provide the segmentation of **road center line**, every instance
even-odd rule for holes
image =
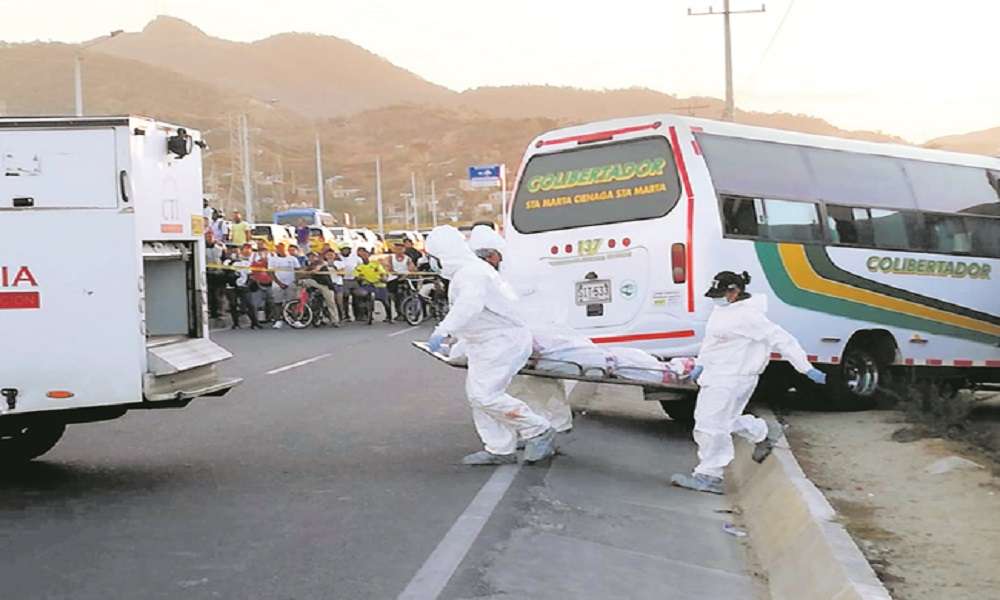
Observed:
[[[414,326],[407,329],[406,329],[389,334],[388,335],[387,337],[393,337],[407,333],[419,328],[420,328],[419,324],[418,326]]]
[[[434,600],[440,595],[475,541],[486,523],[512,483],[521,467],[520,463],[515,465],[505,465],[498,467],[466,508],[399,596],[397,600]]]
[[[318,361],[331,356],[331,353],[325,353],[317,356],[276,368],[266,372],[267,375],[272,375],[286,371]]]

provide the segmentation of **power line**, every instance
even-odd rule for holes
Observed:
[[[730,17],[735,14],[761,13],[766,12],[766,6],[762,4],[761,9],[732,11],[730,7],[730,0],[723,0],[723,11],[715,12],[713,7],[709,7],[708,11],[696,12],[689,8],[687,16],[711,16],[722,15],[724,20],[725,67],[726,97],[723,119],[729,121],[733,120],[735,109],[732,72],[732,47]]]
[[[771,49],[778,37],[787,19],[795,4],[795,0],[790,1],[777,27],[761,55],[756,67],[745,83],[748,88],[753,84]]]

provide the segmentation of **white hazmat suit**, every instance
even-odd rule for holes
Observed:
[[[492,267],[475,256],[458,230],[450,226],[434,228],[426,241],[426,250],[440,261],[443,275],[450,280],[449,293],[450,311],[434,331],[434,336],[452,336],[462,341],[468,361],[466,392],[473,414],[474,424],[487,452],[502,456],[515,454],[518,439],[534,438],[551,430],[549,422],[521,401],[507,394],[506,390],[515,374],[524,366],[532,351],[531,335],[516,307],[517,298]]]
[[[694,473],[722,479],[725,467],[734,459],[733,433],[755,443],[763,441],[769,435],[766,421],[743,413],[760,375],[767,366],[772,351],[779,352],[798,371],[804,374],[813,368],[805,352],[793,336],[766,318],[766,296],[754,295],[747,299],[715,307],[707,322],[704,340],[696,364],[704,369],[698,380],[700,387],[695,412],[694,440],[697,444],[699,461]]]
[[[571,380],[554,380],[526,375],[516,375],[509,389],[525,402],[536,412],[544,416],[557,432],[569,432],[573,426],[573,414],[568,401],[576,382]],[[534,352],[538,353],[546,346],[544,338],[547,330],[555,328],[559,320],[553,311],[555,307],[539,301],[541,296],[531,289],[524,298],[519,298],[518,307],[521,315],[532,334]],[[469,248],[476,252],[486,249],[497,251],[502,255],[506,248],[506,242],[494,229],[483,225],[477,225],[470,231]],[[502,262],[499,271],[507,271],[510,265]],[[504,284],[509,286],[506,280],[502,278]],[[516,293],[510,288],[511,293]]]

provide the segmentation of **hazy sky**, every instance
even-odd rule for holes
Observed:
[[[159,12],[189,20],[210,35],[247,42],[284,31],[307,31],[344,37],[432,81],[459,90],[483,85],[548,84],[596,88],[643,86],[677,94],[723,96],[722,17],[687,17],[687,9],[721,8],[723,0],[619,0],[613,3],[584,0],[508,0],[494,4],[481,1],[433,0],[0,0],[0,41],[52,40],[79,42],[114,29],[139,30]],[[842,127],[883,130],[919,142],[937,136],[1000,126],[1000,69],[992,61],[1000,49],[1000,0],[770,0],[765,13],[733,17],[736,102],[740,108],[813,114]],[[760,1],[732,0],[732,10],[760,8]]]

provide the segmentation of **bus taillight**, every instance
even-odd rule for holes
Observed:
[[[686,251],[685,244],[681,243],[674,243],[671,247],[671,257],[672,277],[675,284],[685,283],[687,275],[686,270]]]

